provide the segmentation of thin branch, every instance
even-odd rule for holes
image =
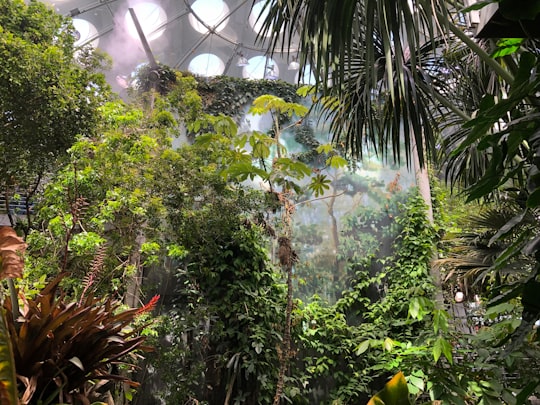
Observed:
[[[432,93],[436,99],[445,107],[452,111],[453,112],[465,121],[467,122],[471,120],[472,118],[466,113],[462,110],[457,107],[452,103],[445,98],[439,93],[435,90]]]
[[[310,203],[316,201],[330,198],[334,198],[342,195],[346,192],[344,190],[343,192],[336,194],[332,194],[332,195],[315,198],[299,202],[295,204],[293,204],[293,207],[296,207],[302,204],[306,203]]]
[[[467,47],[471,49],[481,60],[489,66],[504,80],[510,85],[514,83],[514,78],[512,74],[503,68],[501,64],[499,63],[493,58],[462,30],[451,22],[449,20],[448,25],[451,32],[464,42]],[[437,17],[442,20],[444,17],[441,13],[437,13]]]

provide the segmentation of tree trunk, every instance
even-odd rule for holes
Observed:
[[[412,151],[414,166],[416,181],[419,191],[427,207],[426,215],[431,225],[434,223],[433,210],[428,170],[426,164],[422,168],[419,163],[418,148],[416,144],[413,144]],[[433,281],[435,288],[435,305],[436,309],[442,309],[444,305],[444,300],[442,292],[442,284],[440,271],[437,266],[430,265],[430,275]]]
[[[139,233],[135,240],[135,242],[132,251],[128,260],[128,265],[134,269],[134,274],[126,280],[127,284],[124,302],[131,308],[135,308],[139,306],[140,300],[140,293],[142,282],[142,270],[140,249],[145,240],[144,234]]]

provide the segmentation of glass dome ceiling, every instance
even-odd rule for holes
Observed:
[[[256,79],[279,79],[291,82],[298,81],[298,67],[293,64],[297,49],[291,49],[291,54],[277,54],[267,57],[265,47],[256,41],[256,35],[261,25],[259,17],[264,1],[253,4],[253,0],[98,0],[43,0],[53,6],[58,13],[72,16],[78,33],[77,46],[90,43],[108,53],[113,59],[113,70],[106,75],[117,92],[125,85],[125,81],[140,64],[148,61],[129,10],[133,9],[156,60],[161,63],[182,71],[189,71],[202,76],[224,75]],[[301,76],[309,81],[309,74]]]

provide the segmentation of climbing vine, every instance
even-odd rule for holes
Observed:
[[[223,114],[232,117],[238,117],[243,113],[245,108],[251,104],[258,97],[267,94],[273,95],[281,98],[287,102],[296,103],[300,102],[300,97],[296,92],[298,87],[292,84],[278,80],[249,80],[223,76],[219,76],[208,80],[199,80],[198,90],[203,102],[203,108],[207,113],[215,115]]]

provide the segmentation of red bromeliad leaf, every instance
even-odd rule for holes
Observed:
[[[20,317],[13,319],[10,297],[6,297],[3,304],[12,343],[17,375],[22,383],[21,390],[30,403],[57,395],[67,398],[76,396],[79,400],[69,403],[92,403],[93,392],[90,388],[95,386],[96,381],[119,381],[129,384],[135,384],[128,375],[120,374],[116,365],[120,363],[136,367],[128,357],[135,351],[141,352],[151,350],[143,345],[145,337],[140,335],[142,327],[132,325],[138,314],[138,309],[122,310],[122,303],[110,297],[101,300],[89,295],[81,302],[70,301],[57,286],[64,275],[59,275],[46,286],[37,296],[29,299],[21,295],[24,305]],[[150,301],[147,305],[155,305],[156,298]]]
[[[11,227],[4,226],[0,228],[0,279],[9,278],[21,278],[22,276],[24,265],[24,260],[22,255],[26,249],[26,245],[22,238],[21,239]]]

